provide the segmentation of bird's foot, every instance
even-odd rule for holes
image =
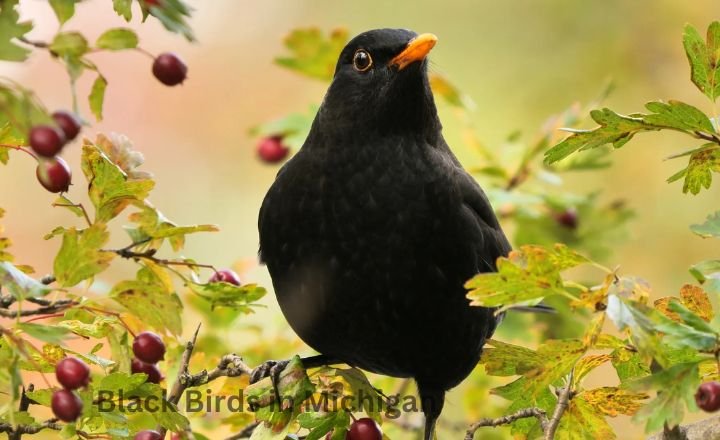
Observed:
[[[282,360],[278,361],[269,359],[251,371],[249,383],[251,384],[255,383],[267,377],[271,378],[275,398],[278,403],[282,401],[278,386],[279,384],[280,373],[286,368],[290,361],[288,360]]]

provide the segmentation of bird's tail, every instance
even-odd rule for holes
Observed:
[[[433,440],[434,438],[435,426],[444,406],[445,396],[445,390],[425,383],[419,380],[417,383],[420,397],[422,410],[425,416],[425,421],[424,440]]]

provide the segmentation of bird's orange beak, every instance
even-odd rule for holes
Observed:
[[[429,33],[425,33],[418,36],[409,42],[406,48],[391,60],[388,65],[397,67],[399,71],[405,68],[405,67],[414,62],[423,60],[435,45],[437,41],[437,37],[433,34]]]

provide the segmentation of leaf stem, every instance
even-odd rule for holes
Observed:
[[[5,148],[12,149],[25,152],[27,154],[31,156],[36,160],[39,160],[35,153],[30,150],[30,149],[26,147],[8,144],[0,144],[0,148]]]

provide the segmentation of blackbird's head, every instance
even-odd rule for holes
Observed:
[[[383,135],[411,132],[416,133],[439,133],[440,125],[427,75],[427,55],[436,43],[437,37],[432,34],[418,34],[409,30],[399,29],[379,29],[362,33],[351,40],[340,53],[332,83],[325,97],[319,115],[320,122],[324,129],[342,133],[361,136],[376,133]]]

